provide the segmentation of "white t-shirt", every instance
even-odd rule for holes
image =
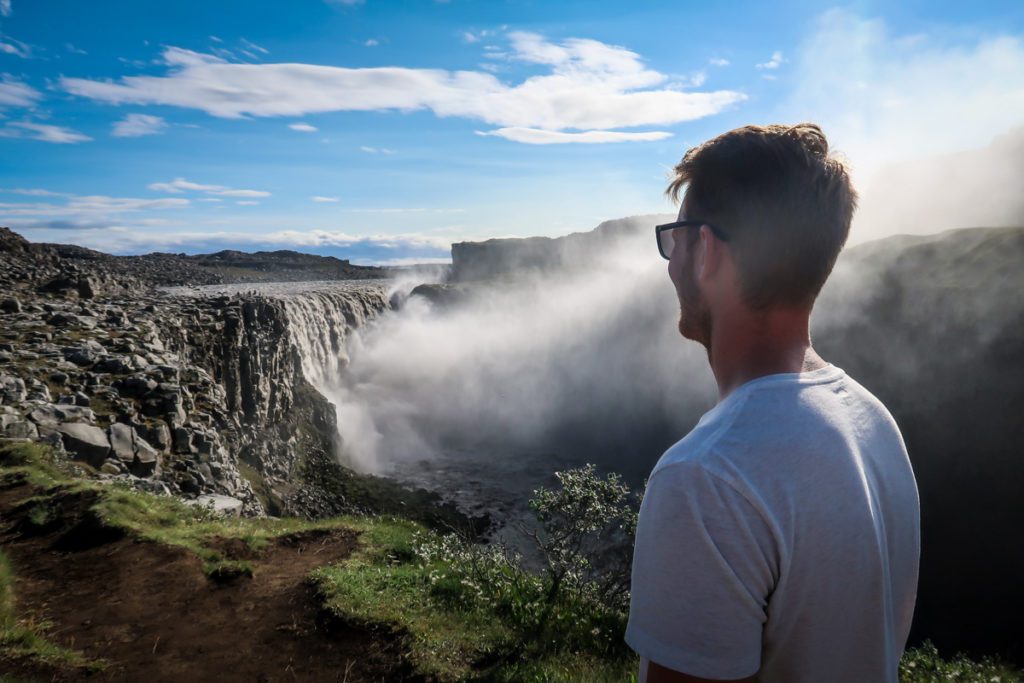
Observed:
[[[632,570],[632,599],[626,641],[641,657],[641,683],[645,680],[648,661],[697,677],[734,680],[757,673],[760,683],[895,682],[915,605],[920,547],[918,491],[903,440],[891,415],[878,399],[836,367],[831,365],[813,372],[769,375],[743,384],[707,413],[687,436],[666,451],[652,471],[640,512]]]

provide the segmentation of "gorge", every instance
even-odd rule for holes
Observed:
[[[424,279],[221,285],[134,275],[106,259],[97,271],[87,259],[29,244],[9,232],[0,236],[2,428],[6,438],[37,438],[62,446],[95,475],[239,509],[244,514],[326,516],[367,504],[348,495],[353,469],[432,489],[467,513],[508,521],[524,514],[523,500],[558,469],[591,461],[639,486],[662,450],[678,438],[715,402],[713,385],[701,351],[680,341],[674,327],[676,303],[653,249],[650,227],[656,216],[603,223],[595,232],[564,237],[454,245],[451,279],[412,289]],[[1022,405],[1024,229],[972,229],[925,237],[893,237],[846,250],[816,309],[813,333],[821,354],[849,372],[890,406],[905,434],[921,492],[923,537],[921,586],[912,642],[930,638],[943,648],[1022,658],[1014,616],[1024,605],[1014,587],[1024,561],[1012,539],[1024,520],[1018,494],[1024,479],[1018,456],[1024,435],[1015,407]],[[156,292],[154,283],[180,286]]]

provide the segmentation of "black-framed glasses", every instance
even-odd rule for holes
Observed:
[[[661,256],[667,260],[670,260],[675,243],[673,231],[679,228],[699,227],[705,224],[717,238],[723,242],[729,242],[730,238],[727,234],[706,221],[698,220],[684,220],[655,226],[656,239]]]

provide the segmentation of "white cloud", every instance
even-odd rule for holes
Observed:
[[[883,21],[862,18],[845,11],[833,10],[819,17],[812,35],[804,42],[794,66],[794,89],[780,112],[788,120],[816,120],[822,125],[834,148],[846,153],[855,172],[864,179],[886,163],[986,146],[994,136],[1024,124],[1024,42],[1020,37],[1003,35],[980,37],[965,30],[958,36],[946,32],[940,37],[893,35]]]
[[[463,41],[470,44],[477,43],[486,38],[494,35],[495,32],[491,30],[481,30],[476,32],[470,31],[464,31],[461,35]]]
[[[728,59],[720,58],[710,58],[708,61],[710,65],[718,67],[723,67],[727,66],[731,63]]]
[[[69,42],[65,44],[65,49],[70,53],[75,54],[86,55],[89,53],[85,50],[81,49],[77,47],[73,44]]]
[[[344,6],[348,7],[352,7],[364,4],[366,0],[326,0],[327,4]]]
[[[772,55],[770,60],[766,62],[757,64],[755,68],[763,70],[765,69],[772,70],[778,69],[784,60],[782,52],[776,50]]]
[[[367,39],[363,44],[367,47],[374,47],[379,45],[379,40],[375,39],[370,38],[372,39]]]
[[[347,209],[348,212],[357,213],[425,213],[429,211],[437,213],[462,213],[466,210],[460,208],[444,209],[429,209],[422,207],[386,207],[382,208],[359,208]]]
[[[980,188],[976,195],[981,203],[1001,204],[1006,194],[1020,195],[1013,165],[990,151],[975,156],[992,161],[987,164],[958,156],[938,156],[1001,145],[1008,157],[1021,158],[1011,145],[1012,137],[992,143],[999,134],[1024,126],[1024,42],[1019,36],[981,35],[970,29],[939,31],[926,36],[894,34],[883,20],[862,18],[847,11],[834,10],[821,15],[794,60],[793,92],[779,109],[780,120],[813,120],[821,124],[833,148],[848,158],[862,196],[851,239],[856,241],[898,232],[930,233],[955,225],[962,226],[1000,214],[996,205],[971,207],[962,202],[953,220],[947,198],[957,194],[941,188],[946,183]],[[934,216],[939,206],[950,216]],[[984,185],[994,186],[981,200]],[[925,173],[923,169],[939,164],[941,168]]]
[[[32,56],[32,49],[29,45],[8,36],[0,36],[0,53],[4,53],[14,55],[23,58],[28,58]]]
[[[72,196],[65,193],[61,193],[39,188],[1,188],[0,192],[4,193],[31,196],[33,196],[67,197]]]
[[[671,84],[665,75],[645,67],[639,55],[624,48],[584,39],[569,39],[557,44],[531,33],[515,32],[507,34],[510,45],[509,59],[548,66],[548,72],[511,85],[484,71],[453,71],[396,67],[350,68],[304,64],[236,64],[214,56],[171,47],[162,54],[168,70],[163,76],[128,76],[115,82],[61,77],[60,86],[73,94],[115,104],[158,104],[198,109],[222,118],[293,116],[335,111],[432,110],[437,116],[469,118],[504,128],[533,128],[554,131],[574,130],[583,131],[672,124],[709,116],[746,99],[743,93],[727,90],[694,93]]]
[[[19,106],[31,106],[37,101],[42,99],[42,94],[37,90],[8,74],[3,74],[0,83],[0,107]]]
[[[245,38],[241,38],[240,43],[246,47],[250,51],[254,51],[263,54],[270,54],[268,49],[253,42]]]
[[[142,114],[128,114],[121,120],[114,123],[113,128],[112,135],[116,137],[137,137],[162,133],[167,125],[165,120],[161,117]]]
[[[255,205],[259,205],[260,203],[259,201],[255,201],[249,200],[247,201],[235,201],[236,205],[247,206]]]
[[[317,196],[311,196],[310,198],[312,202],[319,203],[335,203],[339,201],[339,197]]]
[[[0,0],[0,15],[6,17],[11,15],[12,11],[12,7],[11,0]]]
[[[0,203],[0,223],[15,229],[84,230],[104,229],[123,222],[125,214],[134,214],[145,211],[183,209],[190,207],[190,200],[182,198],[151,199],[97,195],[85,196],[34,189],[25,190],[17,189],[10,192],[32,196],[61,198],[64,202],[49,201]],[[160,219],[132,218],[138,227],[146,223],[152,226],[158,225]]]
[[[289,124],[289,128],[292,130],[302,132],[315,132],[319,129],[307,123],[301,122]]]
[[[208,36],[211,41],[218,43],[223,43],[223,40],[219,37],[215,35],[212,35]]]
[[[232,197],[265,197],[270,196],[270,192],[265,191],[242,189],[224,189],[212,192],[215,194]]]
[[[360,151],[372,154],[378,154],[391,155],[396,154],[394,150],[387,148],[379,148],[371,146],[364,146],[359,147]]]
[[[486,131],[475,131],[478,135],[500,137],[517,142],[529,144],[601,143],[661,140],[673,136],[670,132],[659,131],[639,132],[604,131],[588,131],[577,133],[555,131],[518,127],[512,127]]]
[[[179,176],[170,182],[160,182],[152,183],[147,186],[151,190],[178,194],[187,191],[193,191],[222,196],[237,197],[265,197],[270,196],[271,192],[245,189],[234,189],[226,186],[210,184],[202,184],[189,181]]]
[[[9,122],[0,132],[1,137],[25,137],[46,142],[60,144],[74,144],[92,140],[91,137],[68,128],[61,126],[24,121],[19,122]]]

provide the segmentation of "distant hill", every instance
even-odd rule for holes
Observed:
[[[115,292],[155,286],[172,286],[262,282],[283,282],[385,278],[393,274],[392,270],[380,267],[352,265],[348,260],[302,253],[288,250],[250,253],[232,250],[196,255],[158,253],[136,256],[116,256],[75,245],[43,243],[31,243],[7,228],[0,228],[0,282],[6,281],[13,286],[50,287],[54,291],[80,292],[88,297],[90,291]]]

